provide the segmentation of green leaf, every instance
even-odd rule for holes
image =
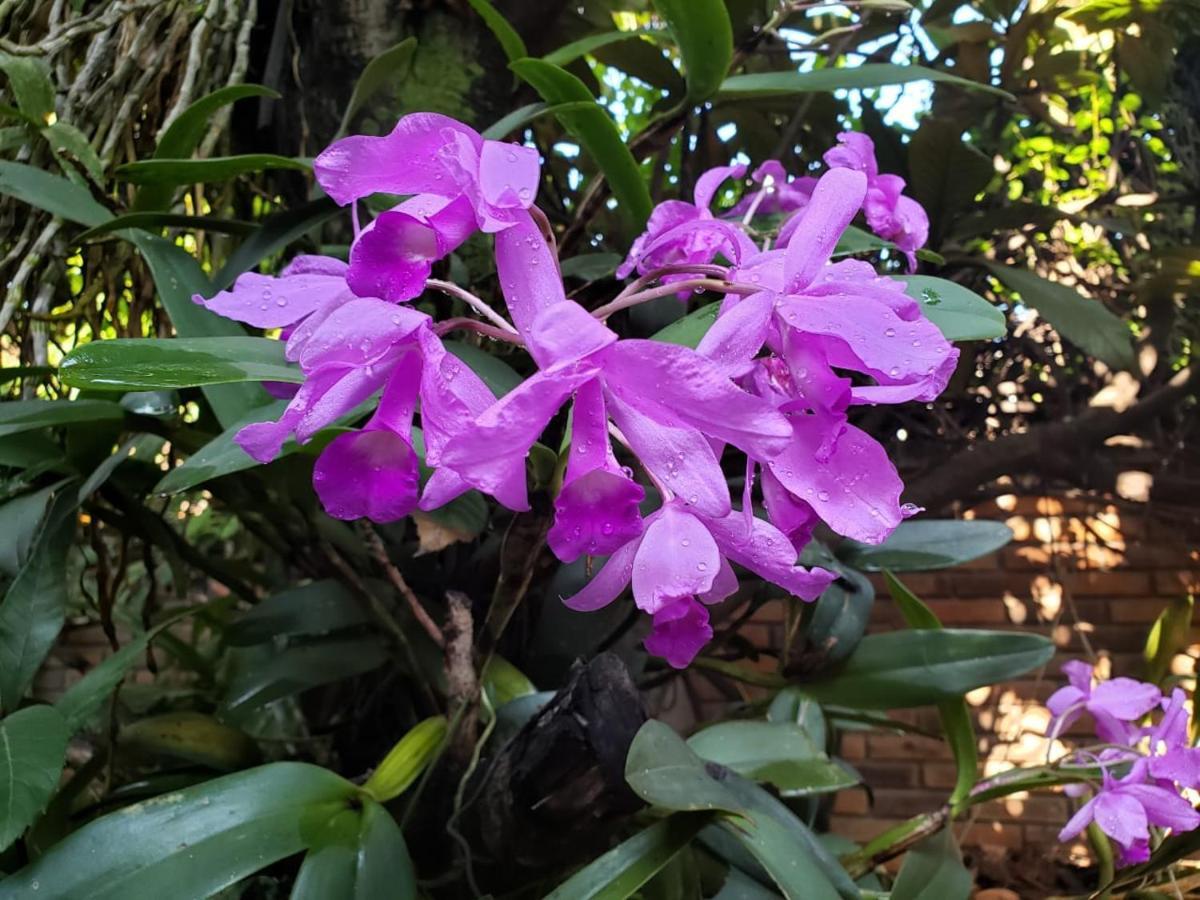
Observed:
[[[71,686],[55,705],[72,730],[82,727],[100,707],[129,671],[145,661],[145,652],[150,638],[150,634],[143,634],[128,642],[97,666],[89,670],[83,678]]]
[[[991,631],[946,629],[938,631],[898,631],[865,636],[847,662],[829,677],[803,683],[802,688],[821,702],[859,709],[890,709],[934,704],[960,696],[979,687],[1010,680],[1047,662],[1053,656],[1054,644],[1046,637],[1035,634]]]
[[[1018,293],[1022,304],[1033,309],[1067,340],[1114,369],[1132,369],[1134,365],[1132,338],[1128,324],[1110,311],[1100,302],[1084,296],[1071,287],[1046,280],[1026,270],[990,263],[986,267],[1010,289]]]
[[[819,704],[797,687],[789,686],[779,691],[772,700],[767,710],[767,721],[774,723],[793,723],[801,726],[818,748],[825,748],[827,741],[827,726],[824,713]]]
[[[91,145],[87,137],[74,126],[64,122],[57,122],[42,129],[42,133],[56,154],[66,150],[79,161],[92,179],[98,184],[102,184],[104,180],[104,166],[97,152]]]
[[[59,370],[64,381],[71,386],[96,390],[139,390],[174,389],[207,385],[270,381],[301,383],[304,377],[299,369],[284,360],[284,343],[273,339],[241,336],[237,337],[157,338],[131,338],[90,342],[79,346],[63,359]]]
[[[279,637],[303,635],[316,636],[365,625],[371,621],[351,592],[337,580],[325,579],[289,589],[270,596],[236,619],[224,632],[225,642],[232,646],[247,646],[271,641]]]
[[[907,153],[909,176],[908,192],[926,209],[930,222],[930,247],[940,247],[944,236],[964,213],[978,208],[974,198],[987,188],[994,175],[994,161],[971,144],[964,142],[962,122],[955,119],[931,119],[924,121],[909,142]]]
[[[309,232],[319,227],[342,211],[329,197],[322,197],[296,208],[272,214],[262,221],[249,239],[244,242],[230,255],[221,269],[213,278],[213,288],[217,290],[227,289],[239,275],[254,268],[263,260],[281,251]]]
[[[892,887],[891,900],[965,900],[970,895],[973,882],[971,874],[964,866],[950,828],[946,828],[924,839],[907,852],[899,873]]]
[[[537,688],[528,677],[509,661],[496,654],[489,658],[480,676],[484,691],[493,710],[521,697],[528,696],[538,693]]]
[[[263,465],[246,453],[235,441],[237,433],[247,424],[278,420],[289,403],[285,400],[276,400],[264,406],[257,407],[191,455],[179,465],[170,470],[154,487],[154,492],[166,494],[176,493],[190,489],[217,478]],[[279,455],[288,455],[299,450],[301,446],[293,440],[286,441]]]
[[[155,158],[135,161],[118,167],[115,171],[117,178],[137,184],[160,186],[176,186],[226,181],[241,175],[270,170],[285,170],[310,171],[310,164],[300,160],[273,154],[247,154],[235,156],[200,159],[179,159]]]
[[[0,574],[10,577],[15,577],[26,560],[40,527],[53,494],[62,486],[62,481],[14,498],[0,506],[0,535],[4,536],[0,544]]]
[[[943,731],[951,748],[957,769],[956,783],[950,798],[951,805],[956,806],[968,797],[977,780],[979,769],[979,760],[974,728],[969,709],[964,698],[939,702],[938,707]],[[888,570],[884,574],[891,595],[909,627],[915,629],[942,629],[941,621],[926,605]]]
[[[712,778],[705,769],[704,762],[667,724],[650,719],[639,730],[630,747],[626,761],[625,777],[632,789],[645,801],[661,808],[678,811],[722,810],[735,813],[740,812],[740,804],[724,785]]]
[[[703,813],[676,813],[627,839],[581,869],[547,896],[546,900],[623,900],[633,895],[692,841],[702,828],[712,820],[711,815]]]
[[[994,305],[972,291],[952,281],[931,276],[911,275],[893,277],[905,284],[905,292],[920,303],[925,317],[935,325],[948,341],[988,340],[1004,336],[1006,332],[1006,321],[1004,313]]]
[[[21,432],[41,428],[87,423],[121,421],[125,415],[123,409],[116,403],[100,400],[80,400],[70,401],[33,400],[11,401],[0,404],[0,438]]]
[[[24,708],[0,720],[0,850],[4,850],[18,838],[46,806],[58,785],[70,733],[66,722],[52,706],[36,705]]]
[[[832,792],[854,786],[860,780],[851,771],[830,760],[803,727],[798,724],[756,721],[729,721],[707,727],[690,738],[687,743],[696,754],[707,760],[718,763],[756,782],[769,782],[779,789],[783,796],[801,796]]]
[[[1143,651],[1148,680],[1160,684],[1170,671],[1170,664],[1175,655],[1185,651],[1190,642],[1191,627],[1195,601],[1192,595],[1173,598],[1155,621],[1148,635]]]
[[[365,791],[381,803],[392,800],[404,793],[440,753],[448,731],[448,722],[444,716],[435,716],[418,723],[397,742],[384,758],[363,787]]]
[[[228,710],[243,711],[326,684],[363,674],[384,664],[388,660],[387,648],[382,640],[372,637],[321,640],[292,644],[281,649],[268,648],[237,672],[228,686],[224,706]]]
[[[874,253],[880,250],[898,250],[895,244],[854,225],[849,225],[840,237],[831,256],[835,258],[855,254]]]
[[[733,43],[731,22],[723,0],[653,0],[654,7],[666,22],[679,48],[687,84],[687,98],[693,104],[706,101],[720,90],[733,57]]]
[[[500,44],[510,63],[528,56],[527,50],[523,40],[503,16],[495,8],[489,0],[468,0],[469,5],[481,16]]]
[[[66,574],[67,554],[74,532],[77,497],[72,482],[67,482],[53,498],[27,559],[0,601],[0,708],[10,711],[16,709],[64,624],[67,603]]]
[[[16,56],[0,51],[0,70],[7,76],[9,87],[21,112],[43,126],[52,124],[55,116],[55,89],[51,78],[49,65],[43,58],[32,56]]]
[[[336,841],[313,850],[306,856],[290,895],[291,900],[377,900],[382,897],[391,900],[416,900],[418,894],[415,873],[401,830],[386,809],[374,802],[366,801],[358,818],[359,824],[351,842]]]
[[[36,366],[17,366],[0,368],[0,384],[6,384],[12,381],[24,379],[32,379],[54,374],[57,368],[49,365]]]
[[[129,238],[141,252],[149,267],[161,300],[180,338],[219,337],[245,337],[245,332],[239,324],[217,314],[194,302],[194,295],[213,296],[214,287],[205,276],[197,260],[180,247],[157,236],[141,232],[129,232]],[[269,396],[259,384],[205,386],[203,392],[222,427],[228,427],[241,418],[251,409],[269,402]]]
[[[93,199],[88,190],[62,177],[23,163],[0,160],[0,193],[10,196],[32,206],[67,220],[90,227],[98,226],[112,218],[112,213]]]
[[[309,764],[280,762],[220,778],[131,806],[92,821],[59,842],[31,864],[0,882],[0,900],[26,900],[30,897],[86,897],[90,900],[157,900],[164,897],[208,897],[268,865],[324,841],[329,821],[346,808],[358,790],[336,774]]]
[[[845,541],[838,549],[838,555],[842,562],[857,569],[872,572],[888,569],[895,571],[919,571],[953,567],[996,551],[1012,540],[1012,531],[1001,522],[978,520],[950,520],[918,519],[901,523],[884,543],[877,545],[864,544],[854,541]]]
[[[128,229],[139,229],[156,233],[165,228],[182,228],[194,230],[206,230],[224,234],[247,235],[256,232],[256,227],[254,223],[238,220],[160,212],[137,212],[118,216],[98,226],[89,229],[78,235],[76,239],[81,243],[91,241],[103,236]]]
[[[844,89],[860,90],[919,81],[932,81],[951,84],[986,92],[1010,99],[1011,95],[1000,89],[945,72],[921,66],[874,63],[868,63],[856,66],[818,69],[805,72],[792,70],[738,75],[726,78],[720,89],[720,97],[725,98],[764,96],[779,96],[810,92],[826,92]]]
[[[139,719],[123,727],[121,731],[121,749],[125,753],[158,761],[164,760],[179,761],[222,771],[234,771],[258,763],[261,758],[257,745],[247,734],[206,714],[190,711],[177,711]]]
[[[556,117],[580,142],[605,175],[622,211],[638,229],[642,228],[648,218],[653,204],[637,163],[607,112],[597,103],[586,85],[573,75],[559,67],[538,59],[526,58],[513,61],[509,66],[539,93],[545,101],[555,106],[571,103],[573,108],[556,111]]]
[[[550,105],[542,102],[538,102],[523,106],[506,115],[494,123],[482,132],[482,136],[486,139],[495,140],[502,140],[511,133],[551,110]]]
[[[644,36],[655,34],[657,32],[639,31],[614,31],[589,35],[562,46],[542,57],[544,61],[562,67],[568,66],[573,61],[602,47],[632,39],[640,39]]]
[[[666,326],[653,335],[651,339],[693,348],[697,346],[717,319],[720,307],[720,303],[713,303],[699,308]]]
[[[563,276],[578,278],[585,281],[593,281],[613,276],[616,269],[621,263],[621,257],[613,253],[590,253],[572,257],[561,262],[560,268]]]
[[[829,851],[824,848],[814,833],[785,806],[760,787],[731,773],[721,784],[737,798],[743,809],[739,817],[721,817],[720,827],[740,842],[759,862],[779,887],[786,900],[835,900],[839,898],[858,898],[860,894],[848,875]]]
[[[417,45],[416,37],[409,37],[374,57],[364,68],[355,85],[335,137],[344,135],[354,118],[363,106],[410,64]]]

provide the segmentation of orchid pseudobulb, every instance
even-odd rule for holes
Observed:
[[[576,610],[598,610],[632,587],[633,602],[652,620],[645,648],[675,666],[686,667],[712,636],[708,609],[736,592],[739,567],[805,601],[816,599],[835,575],[796,562],[818,522],[857,540],[880,543],[915,508],[899,502],[903,486],[883,447],[849,421],[854,406],[934,400],[954,370],[958,355],[899,284],[858,260],[831,261],[839,238],[857,214],[909,255],[924,239],[921,209],[876,169],[869,147],[850,134],[827,157],[829,172],[792,179],[772,160],[754,172],[756,185],[729,215],[712,211],[713,198],[723,181],[743,178],[745,166],[718,167],[700,176],[692,202],[661,202],[618,273],[643,276],[610,303],[591,311],[566,296],[545,217],[533,206],[541,168],[534,148],[489,140],[448,117],[421,113],[404,117],[385,137],[348,137],[333,144],[315,160],[317,180],[343,206],[380,192],[406,197],[357,231],[346,263],[322,257],[299,257],[276,277],[244,274],[230,290],[198,303],[254,327],[283,329],[287,356],[305,377],[279,420],[245,426],[237,442],[259,462],[274,459],[290,436],[303,444],[325,427],[367,419],[331,440],[314,465],[314,487],[333,517],[395,521],[419,509],[435,509],[473,488],[513,510],[529,509],[525,460],[562,409],[571,413],[548,544],[561,561],[598,558],[592,579],[565,603]],[[724,293],[714,325],[695,349],[659,341],[622,338],[607,322],[620,309],[671,292],[689,301],[701,287]],[[537,371],[499,398],[450,351],[441,337],[455,328],[471,330],[524,348]],[[491,235],[507,319],[462,287],[431,280],[433,265],[477,232]],[[482,320],[459,316],[439,321],[405,304],[432,287],[465,302]],[[776,250],[742,220],[792,212]],[[738,453],[747,476],[740,498],[731,498],[723,463]],[[767,517],[755,515],[755,487]]]

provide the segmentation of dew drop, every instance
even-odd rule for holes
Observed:
[[[702,572],[707,570],[707,566],[704,562],[697,563],[697,570]]]
[[[689,496],[688,501],[689,505],[695,505],[698,501],[698,496],[693,494],[693,495]]]
[[[690,545],[690,540],[685,538],[681,540],[681,545],[685,547],[691,546]]]
[[[889,328],[885,330],[885,336],[890,338],[895,336],[896,332],[894,328]]]
[[[892,377],[897,377],[900,375],[900,371],[899,367],[892,367],[889,371],[889,375]]]
[[[825,502],[830,500],[830,496],[829,492],[822,490],[817,493],[817,496],[820,501]]]
[[[610,523],[604,523],[601,530],[604,535],[611,535],[614,531],[614,526]]]

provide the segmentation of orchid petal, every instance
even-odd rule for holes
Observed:
[[[631,582],[634,560],[641,542],[634,540],[614,552],[584,587],[571,597],[563,598],[563,604],[574,611],[587,612],[597,610],[607,605],[617,598]]]
[[[388,429],[370,429],[338,435],[318,456],[313,471],[313,486],[326,512],[336,519],[352,520],[364,517],[379,523],[396,521],[408,515],[417,507],[419,470],[417,457],[410,443],[402,436]]]
[[[804,208],[787,245],[785,260],[785,284],[789,293],[801,290],[813,281],[827,262],[839,239],[861,206],[866,193],[867,179],[862,173],[848,169],[832,169],[819,179],[810,201]]]
[[[654,613],[678,598],[707,592],[712,586],[720,564],[717,542],[702,521],[676,504],[668,503],[649,521],[634,562],[632,581],[635,602],[643,611]]]
[[[495,237],[495,254],[498,278],[512,321],[523,334],[529,329],[538,313],[551,306],[565,301],[565,293],[555,256],[538,226],[527,212],[514,214],[514,222],[511,227],[497,233]]]
[[[766,521],[754,517],[748,530],[744,518],[737,512],[723,518],[712,520],[707,524],[722,553],[731,560],[749,569],[765,579],[783,587],[799,598],[808,601],[815,600],[836,577],[832,572],[816,567],[809,569],[796,565],[797,553],[787,535]]]
[[[683,597],[654,613],[652,633],[645,638],[644,645],[649,653],[664,658],[674,669],[686,668],[696,656],[700,649],[712,639],[713,634],[707,609],[690,597]]]
[[[743,164],[714,167],[701,174],[697,180],[693,195],[695,206],[700,210],[708,210],[717,190],[724,181],[730,178],[739,179],[745,175],[747,167]]]

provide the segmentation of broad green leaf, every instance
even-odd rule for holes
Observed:
[[[970,895],[973,884],[972,876],[962,863],[961,857],[950,828],[945,828],[912,847],[907,853],[891,892],[891,900],[965,900]]]
[[[27,900],[31,897],[86,897],[90,900],[157,900],[167,897],[208,897],[270,864],[323,842],[329,821],[346,808],[358,791],[352,784],[328,770],[304,763],[279,762],[217,779],[130,806],[90,822],[61,841],[28,866],[0,881],[0,900]]]
[[[738,75],[726,78],[720,89],[720,97],[725,99],[759,96],[784,96],[797,93],[834,91],[844,89],[859,90],[920,81],[934,81],[982,91],[1011,99],[1011,95],[1000,89],[942,71],[915,65],[900,65],[888,63],[868,63],[856,66],[818,69],[805,72],[792,70]]]
[[[952,281],[931,276],[910,275],[894,277],[905,284],[906,293],[921,304],[923,315],[936,326],[948,341],[987,340],[1004,336],[1006,332],[1005,313],[979,295]]]
[[[0,542],[0,574],[10,577],[16,576],[26,559],[43,520],[49,503],[55,491],[62,487],[60,482],[14,498],[0,506],[0,534],[3,538]]]
[[[551,110],[550,104],[539,102],[522,106],[498,120],[481,133],[484,138],[492,140],[502,140],[514,131],[520,128]]]
[[[72,730],[80,728],[100,709],[104,702],[131,669],[145,662],[145,651],[155,630],[126,642],[121,648],[98,665],[88,670],[84,677],[71,686],[54,705]]]
[[[622,211],[638,229],[643,227],[651,211],[652,201],[637,164],[608,113],[597,103],[586,85],[564,69],[539,59],[526,58],[513,61],[509,66],[539,93],[545,101],[555,106],[571,103],[573,108],[556,111],[556,117],[581,143],[604,174]]]
[[[528,56],[527,49],[521,37],[489,0],[466,0],[469,4],[483,19],[500,44],[510,63]]]
[[[720,307],[720,303],[713,303],[699,308],[666,326],[652,336],[654,340],[695,348],[716,321]]]
[[[538,692],[536,687],[528,677],[509,661],[498,655],[492,655],[488,660],[480,676],[483,688],[492,708],[496,709],[521,697],[532,695]]]
[[[756,721],[727,721],[706,728],[689,738],[687,743],[696,754],[707,760],[718,763],[753,781],[771,783],[785,796],[799,796],[833,792],[854,786],[860,781],[852,772],[828,758],[799,724]]]
[[[177,186],[225,181],[242,175],[270,170],[285,170],[308,171],[312,168],[308,163],[297,159],[271,154],[247,154],[235,156],[200,159],[181,159],[155,158],[135,161],[118,167],[115,171],[117,178],[137,184]]]
[[[733,56],[733,43],[731,22],[723,0],[653,0],[654,7],[666,22],[679,48],[687,84],[688,100],[694,104],[708,100],[721,88]]]
[[[800,726],[819,749],[827,746],[827,725],[824,713],[819,704],[797,687],[790,686],[782,689],[771,701],[766,714],[768,721],[774,723],[792,723]]]
[[[560,267],[563,277],[574,277],[586,281],[592,281],[613,276],[621,261],[621,257],[613,253],[590,253],[572,257],[562,261]]]
[[[692,841],[702,828],[712,820],[711,815],[703,813],[676,813],[627,839],[581,869],[547,896],[546,900],[623,900],[633,895]]]
[[[366,66],[356,82],[337,132],[337,136],[344,135],[357,114],[376,94],[410,65],[417,44],[416,37],[409,37],[374,57]]]
[[[1047,662],[1053,655],[1054,645],[1048,638],[1037,634],[975,630],[944,630],[930,631],[899,631],[866,635],[848,661],[830,676],[801,684],[802,689],[824,704],[836,704],[858,709],[890,709],[934,704],[962,695],[977,688],[1014,678]]]
[[[91,342],[79,346],[63,359],[59,370],[63,380],[72,386],[96,390],[138,390],[171,389],[242,382],[274,381],[300,383],[304,379],[300,369],[284,361],[284,343],[273,339],[241,336],[225,337],[118,339]]]
[[[445,348],[475,372],[496,397],[502,397],[521,383],[523,379],[504,361],[480,348],[454,340],[448,340],[443,343]]]
[[[124,412],[118,404],[101,400],[34,400],[10,401],[0,404],[0,437],[6,437],[20,432],[48,427],[66,426],[83,423],[114,422],[124,419]]]
[[[401,830],[386,809],[374,802],[365,801],[351,842],[336,841],[310,851],[301,867],[290,896],[291,900],[376,900],[381,897],[390,900],[416,900],[418,894],[415,873]]]
[[[276,400],[264,406],[257,407],[191,455],[179,465],[170,470],[154,487],[156,493],[176,493],[190,489],[217,478],[263,465],[248,455],[235,441],[236,435],[245,425],[260,422],[277,420],[287,407],[288,400]],[[292,439],[283,444],[280,455],[288,455],[299,450],[301,446]]]
[[[706,770],[703,761],[667,724],[650,719],[639,730],[632,743],[626,759],[625,777],[632,789],[645,801],[661,808],[678,811],[722,810],[735,813],[740,811],[739,802],[724,785],[711,777]]]
[[[801,672],[826,669],[850,656],[864,635],[875,597],[874,589],[869,580],[855,570],[842,568],[841,577],[826,588],[810,609],[809,618],[803,633],[803,653],[800,660],[793,659],[792,666]],[[792,657],[796,650],[793,646]]]
[[[329,197],[321,197],[296,208],[272,214],[263,220],[248,239],[241,244],[230,255],[221,269],[213,278],[212,286],[214,290],[225,290],[242,273],[253,269],[263,260],[280,252],[311,231],[318,228],[342,210]]]
[[[1110,311],[1099,301],[1084,296],[1071,287],[1046,280],[1027,270],[989,263],[986,267],[1010,289],[1018,293],[1022,304],[1033,309],[1066,339],[1114,369],[1131,369],[1134,364],[1132,337],[1128,324]]]
[[[1170,672],[1170,664],[1175,655],[1185,651],[1190,639],[1195,600],[1191,594],[1172,599],[1155,621],[1149,633],[1143,649],[1143,659],[1146,666],[1148,680],[1159,684]]]
[[[66,578],[67,554],[74,532],[77,496],[72,483],[67,481],[53,498],[27,558],[0,601],[0,708],[9,711],[16,709],[59,634],[65,619],[67,599]]]
[[[263,600],[228,626],[224,633],[225,642],[232,646],[245,646],[272,641],[277,637],[303,635],[315,636],[365,625],[371,621],[353,594],[337,580],[325,579],[285,590]]]
[[[24,708],[0,720],[0,850],[5,849],[19,837],[45,807],[58,785],[70,733],[61,715],[52,706],[37,705]]]
[[[46,466],[50,468],[61,467],[66,465],[63,451],[58,444],[43,432],[31,430],[18,434],[4,434],[0,424],[0,436],[4,436],[0,443],[0,466],[24,470],[36,467]],[[1,411],[11,403],[0,404]]]
[[[32,379],[54,374],[57,369],[52,366],[16,366],[0,368],[0,384],[5,384],[12,381],[24,379]]]
[[[859,897],[859,892],[836,858],[820,843],[815,834],[784,805],[760,787],[731,773],[721,784],[737,798],[743,809],[738,817],[721,817],[720,827],[735,838],[752,854],[776,883],[787,900],[835,900],[840,897],[849,899]]]
[[[263,654],[256,655],[235,674],[228,687],[224,703],[225,709],[243,711],[326,684],[365,673],[381,666],[388,658],[387,649],[382,640],[372,637],[320,640],[292,644],[281,649],[269,649]]]
[[[261,757],[255,742],[242,731],[220,722],[211,716],[199,712],[177,711],[139,719],[121,729],[121,746],[123,752],[149,758],[180,761],[222,771],[234,771],[256,764]]]
[[[835,258],[860,253],[873,253],[880,250],[897,250],[896,245],[854,225],[849,225],[840,237],[831,256]]]
[[[542,57],[543,60],[552,64],[565,67],[575,60],[594,51],[599,48],[632,39],[640,39],[644,36],[655,35],[661,35],[661,32],[638,31],[615,31],[589,35],[562,46]]]
[[[0,51],[0,69],[7,77],[9,87],[21,112],[42,126],[51,125],[55,120],[55,89],[51,78],[49,65],[41,56],[17,56]]]
[[[362,788],[381,803],[387,802],[403,794],[440,753],[448,730],[448,724],[445,716],[435,716],[418,723],[397,742],[384,758]]]
[[[887,569],[895,571],[919,571],[953,567],[996,551],[1012,540],[1012,531],[1004,523],[981,520],[948,520],[919,519],[902,522],[883,544],[869,545],[847,540],[838,549],[839,558],[849,566],[871,572]]]
[[[35,207],[67,220],[90,227],[98,226],[112,218],[112,213],[93,199],[89,191],[84,187],[75,184],[65,178],[26,164],[0,160],[0,192]]]
[[[224,234],[245,235],[253,233],[256,229],[255,223],[238,220],[160,212],[136,212],[118,216],[77,236],[77,240],[82,243],[126,229],[139,229],[157,233],[164,228],[181,228],[193,230],[206,230]]]
[[[279,94],[273,90],[260,85],[243,84],[224,87],[196,100],[167,125],[160,136],[153,157],[160,159],[186,159],[192,155],[210,127],[210,119],[218,110],[241,99],[255,97],[279,98]],[[175,190],[172,185],[148,185],[138,189],[133,206],[134,212],[163,209],[169,206]]]
[[[975,785],[979,770],[979,761],[974,728],[969,709],[964,698],[939,702],[938,708],[943,730],[955,760],[957,772],[956,783],[949,802],[954,806],[966,799]],[[884,574],[891,595],[909,627],[915,629],[938,629],[942,627],[940,620],[926,605],[888,570]]]
[[[180,338],[219,337],[246,337],[240,325],[213,312],[194,302],[194,295],[211,296],[216,290],[205,276],[197,260],[178,246],[155,235],[134,231],[129,233],[129,238],[141,252],[149,267],[161,300]],[[221,425],[226,428],[240,419],[250,410],[269,402],[269,396],[259,384],[204,386],[203,392]]]
[[[56,154],[65,151],[75,157],[97,185],[104,182],[104,166],[97,152],[91,145],[87,137],[75,127],[65,122],[57,122],[42,129],[42,133]]]

